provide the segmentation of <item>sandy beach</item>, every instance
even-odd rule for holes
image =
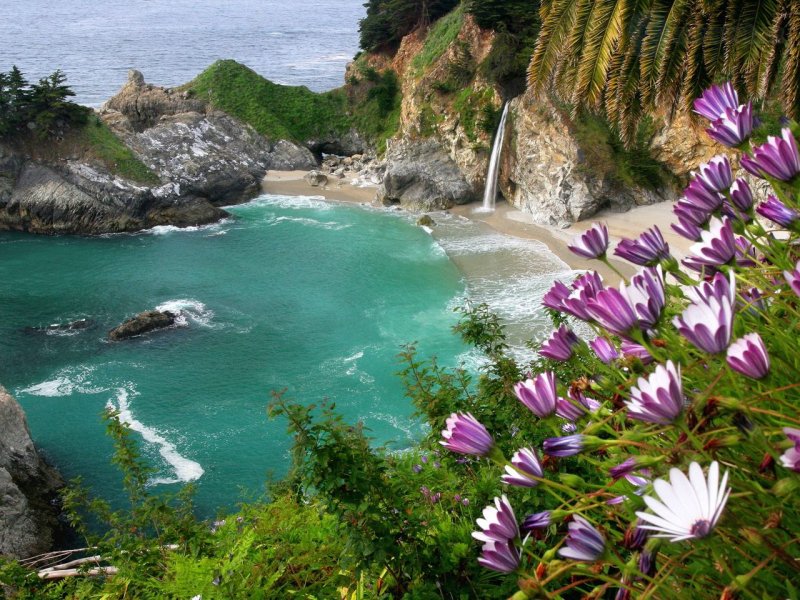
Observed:
[[[623,237],[634,238],[647,228],[658,225],[674,256],[679,259],[686,255],[691,242],[673,232],[670,226],[676,220],[672,211],[672,202],[666,202],[645,206],[636,207],[627,212],[602,211],[590,220],[579,222],[563,229],[534,223],[530,215],[501,200],[493,213],[479,212],[479,202],[453,207],[449,212],[482,223],[499,233],[525,239],[534,239],[542,242],[558,257],[572,269],[581,270],[593,269],[599,271],[607,281],[617,280],[617,276],[603,264],[598,261],[584,259],[572,253],[567,247],[573,237],[589,228],[597,220],[608,225],[612,248]],[[317,195],[333,201],[371,204],[375,197],[376,188],[352,186],[349,179],[333,180],[325,187],[313,187],[303,180],[306,171],[269,171],[262,184],[262,188],[265,193],[289,195]],[[627,277],[635,274],[637,267],[623,260],[614,258],[612,253],[611,261],[617,269]]]

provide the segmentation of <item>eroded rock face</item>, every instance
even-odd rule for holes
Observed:
[[[177,184],[167,184],[153,188],[138,186],[92,166],[75,161],[54,165],[21,158],[15,161],[0,162],[0,180],[10,182],[4,190],[0,189],[0,229],[5,229],[50,234],[62,233],[93,234],[132,231],[163,224],[182,226],[203,224],[218,220],[227,214],[209,203],[207,199],[190,194],[183,194]]]
[[[527,93],[512,102],[510,117],[511,124],[501,174],[501,189],[508,200],[518,208],[533,215],[535,221],[547,225],[566,226],[573,222],[589,218],[601,209],[624,211],[636,205],[649,204],[667,199],[668,194],[663,196],[650,190],[624,187],[607,175],[592,167],[585,154],[570,133],[570,123],[552,104],[542,99],[534,99],[533,94]]]
[[[304,175],[304,179],[311,187],[318,187],[327,185],[328,181],[328,177],[323,173],[317,170],[313,170]]]
[[[398,203],[405,209],[423,212],[446,209],[458,204],[463,204],[473,201],[476,197],[473,189],[455,163],[435,140],[397,142],[392,145],[386,156],[386,168],[382,183],[377,191],[377,202],[386,205]]]
[[[55,532],[58,526],[57,513],[54,503],[59,488],[63,486],[63,481],[56,471],[46,464],[39,455],[31,439],[24,414],[18,403],[0,385],[0,476],[0,555],[23,558],[47,551],[51,548]]]
[[[140,313],[124,322],[120,325],[109,332],[108,336],[111,341],[118,341],[138,336],[152,331],[169,327],[176,323],[176,315],[168,311],[159,311],[153,310]]]

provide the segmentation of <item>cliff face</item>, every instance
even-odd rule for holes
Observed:
[[[41,459],[31,440],[24,414],[18,403],[0,385],[0,466],[0,555],[16,558],[26,557],[49,550],[52,546],[54,533],[57,526],[57,511],[52,502],[56,497],[57,491],[63,484],[61,477]]]
[[[248,126],[223,113],[208,109],[204,103],[168,89],[147,85],[140,72],[132,71],[125,86],[99,113],[103,121],[150,171],[156,182],[140,183],[117,175],[107,164],[68,150],[61,153],[26,147],[0,146],[0,228],[49,234],[62,233],[92,234],[133,231],[165,224],[184,226],[210,223],[227,215],[218,206],[238,202],[256,195],[267,169],[313,168],[317,161],[308,149],[286,141],[270,141]]]

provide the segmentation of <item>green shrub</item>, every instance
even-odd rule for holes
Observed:
[[[76,138],[79,145],[85,147],[88,154],[101,162],[113,173],[125,179],[144,184],[155,185],[159,183],[159,179],[152,170],[139,160],[127,146],[96,116],[92,115],[81,129],[75,132]]]
[[[454,41],[460,32],[463,22],[463,9],[459,7],[435,23],[429,31],[422,49],[412,60],[411,67],[415,75],[419,76],[440,57]]]

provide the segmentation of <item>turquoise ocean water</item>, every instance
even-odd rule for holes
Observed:
[[[419,436],[421,426],[409,418],[412,410],[395,375],[400,344],[419,339],[421,348],[452,364],[464,349],[449,330],[455,319],[451,309],[463,299],[464,286],[460,273],[429,235],[405,218],[306,198],[268,197],[230,209],[235,217],[223,223],[188,231],[166,227],[135,235],[52,238],[0,233],[0,335],[4,341],[0,380],[16,394],[26,411],[37,442],[68,478],[77,475],[112,499],[117,482],[99,415],[107,404],[116,407],[135,430],[145,454],[158,470],[153,484],[167,485],[196,479],[201,512],[234,503],[243,491],[261,493],[267,473],[285,474],[289,441],[283,422],[269,422],[264,411],[272,390],[288,389],[288,395],[308,403],[330,398],[349,420],[363,419],[376,439],[402,449]],[[180,311],[182,326],[125,342],[109,343],[104,339],[107,330],[136,312],[157,307]],[[85,330],[48,333],[29,329],[82,318],[94,323]]]

